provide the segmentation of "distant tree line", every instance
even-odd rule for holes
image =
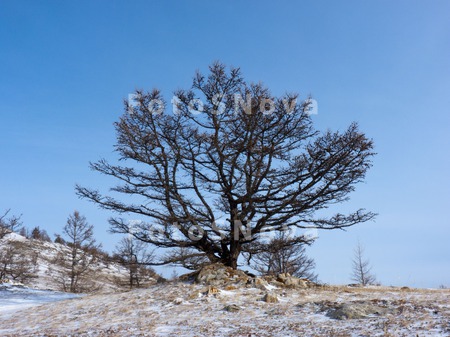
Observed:
[[[60,286],[61,290],[75,293],[95,290],[95,271],[99,262],[120,264],[127,271],[127,276],[122,277],[114,276],[114,283],[121,287],[137,288],[142,286],[148,279],[157,275],[150,266],[154,260],[155,256],[154,251],[149,249],[148,244],[129,235],[121,239],[111,255],[101,249],[101,245],[96,243],[94,236],[93,225],[88,224],[87,219],[76,210],[68,218],[62,230],[62,234],[55,234],[54,243],[58,244],[57,252],[51,261],[52,266],[49,271],[52,277]],[[303,237],[301,243],[286,233],[276,231],[272,239],[254,244],[246,257],[252,260],[251,267],[262,275],[276,275],[282,273],[289,273],[294,276],[317,281],[317,276],[314,272],[315,264],[314,260],[306,255],[306,245],[312,243],[313,239],[307,240]],[[31,281],[36,275],[39,252],[33,252],[31,241],[12,241],[0,252],[0,279],[11,279],[23,282]],[[0,218],[2,238],[8,233],[15,232],[32,241],[53,242],[46,230],[36,226],[30,230],[23,226],[19,216],[10,216],[7,210]],[[171,258],[177,263],[184,260],[184,266],[191,269],[197,269],[209,262],[202,256],[198,256],[187,249],[178,251],[177,256],[166,256],[166,260]]]

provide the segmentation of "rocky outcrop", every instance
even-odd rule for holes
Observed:
[[[247,272],[231,268],[219,263],[207,265],[195,272],[181,276],[179,280],[220,287],[230,287],[246,285],[248,287],[255,287],[262,290],[269,290],[274,288],[272,287],[285,288],[297,288],[301,289],[315,286],[316,284],[304,278],[298,278],[287,273],[282,273],[275,276],[267,276],[257,277]]]
[[[250,277],[244,272],[240,270],[234,270],[233,268],[225,266],[219,263],[218,263],[205,266],[198,271],[193,273],[189,274],[190,279],[192,279],[195,283],[199,283],[209,285],[220,286],[224,286],[232,284],[238,284],[240,283],[245,284],[249,281]]]
[[[265,283],[276,287],[287,288],[307,288],[317,286],[316,284],[309,280],[305,278],[299,278],[292,276],[288,273],[282,273],[275,276],[265,276],[261,278],[267,282]],[[256,279],[254,283],[257,284]],[[260,288],[262,287],[257,287]]]
[[[279,274],[276,280],[281,283],[288,287],[308,288],[307,280],[298,278],[290,275],[289,273],[281,273],[283,274]]]

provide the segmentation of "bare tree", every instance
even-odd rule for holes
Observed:
[[[145,246],[145,243],[130,236],[125,237],[116,245],[115,256],[118,260],[128,271],[128,284],[130,288],[141,286],[142,281],[156,274],[153,269],[146,266],[151,263],[154,257],[152,252],[148,251]]]
[[[4,237],[9,233],[21,231],[23,230],[22,223],[19,216],[11,215],[9,217],[10,209],[8,209],[0,217],[0,280],[7,278],[21,282],[25,282],[35,277],[36,277],[37,263],[38,254],[34,253],[28,242],[24,242],[7,239]]]
[[[21,229],[20,227],[19,234],[20,235],[26,238],[30,238],[30,234],[28,229],[26,227],[22,227]]]
[[[374,274],[372,274],[369,260],[364,258],[364,248],[359,242],[354,251],[354,257],[352,263],[352,280],[364,286],[368,285],[375,284],[376,278]]]
[[[364,180],[366,172],[371,166],[373,143],[353,123],[343,132],[319,132],[314,129],[310,117],[311,99],[298,103],[298,95],[290,94],[275,98],[263,84],[247,84],[237,67],[228,71],[223,64],[214,63],[206,77],[197,72],[191,90],[177,90],[173,101],[174,113],[162,113],[166,104],[160,92],[156,89],[150,92],[137,91],[135,103],[126,102],[124,114],[116,124],[117,138],[116,149],[123,165],[113,164],[103,159],[90,165],[92,169],[117,179],[120,184],[112,188],[113,195],[105,195],[96,190],[80,186],[75,187],[78,195],[119,214],[110,220],[111,230],[117,233],[129,233],[138,239],[169,250],[186,249],[197,252],[211,262],[220,262],[237,269],[239,256],[268,229],[283,230],[287,227],[331,229],[340,229],[373,219],[375,214],[361,209],[346,215],[338,213],[330,217],[318,216],[317,212],[334,204],[346,201],[356,184]],[[132,222],[119,215],[133,213],[149,221]],[[163,256],[156,264],[174,263]],[[296,241],[303,242],[300,234]]]
[[[67,244],[65,240],[62,238],[60,234],[55,234],[55,238],[54,242],[62,245],[66,245]]]
[[[317,281],[317,276],[314,272],[315,264],[314,260],[306,255],[305,245],[313,242],[312,238],[309,242],[304,242],[298,243],[291,239],[286,231],[280,231],[275,234],[275,237],[270,240],[266,243],[261,243],[253,258],[252,268],[264,275],[276,275],[282,273],[287,273],[300,278],[306,278],[312,281]]]
[[[33,228],[31,232],[31,239],[39,240],[42,241],[51,242],[51,240],[48,234],[45,229],[40,229],[39,226],[37,226]]]
[[[66,224],[63,229],[63,234],[66,238],[65,242],[68,248],[62,246],[54,262],[58,265],[59,272],[52,271],[58,275],[56,277],[60,282],[64,291],[77,292],[89,291],[94,281],[88,279],[88,274],[92,266],[96,261],[96,255],[91,253],[99,246],[94,238],[93,225],[88,224],[85,217],[81,215],[77,210],[69,217]]]
[[[0,239],[4,237],[6,234],[19,231],[21,226],[22,226],[22,222],[20,220],[20,216],[11,215],[13,216],[8,217],[9,212],[10,214],[10,209],[7,209],[0,217]]]
[[[28,242],[14,241],[2,241],[0,238],[0,280],[5,279],[10,279],[21,282],[26,282],[36,277],[37,267],[37,262],[38,254],[32,250]]]

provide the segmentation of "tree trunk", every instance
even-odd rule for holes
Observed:
[[[72,259],[71,263],[70,280],[70,292],[75,293],[76,288],[75,286],[76,270],[76,265],[77,251],[75,247],[75,242],[74,245],[72,249]]]
[[[237,269],[237,264],[241,249],[240,242],[232,240],[230,246],[230,252],[225,261],[224,264],[234,269]]]
[[[223,260],[225,265],[234,269],[237,269],[237,264],[238,260],[241,250],[241,245],[239,239],[241,234],[238,227],[240,223],[239,218],[239,211],[236,204],[231,200],[229,200],[230,204],[230,217],[231,221],[230,228],[230,236],[231,240],[230,243],[229,252],[225,255]]]

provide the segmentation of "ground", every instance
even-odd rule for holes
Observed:
[[[386,287],[357,288],[344,286],[338,287],[333,286],[300,288],[275,287],[271,285],[247,285],[216,287],[184,282],[158,284],[146,289],[140,289],[127,292],[91,295],[3,313],[0,317],[0,336],[180,336],[373,336],[450,336],[450,290],[432,290]],[[266,302],[268,292],[276,303]],[[369,311],[361,313],[359,309],[370,307]],[[356,319],[347,319],[356,313]]]

